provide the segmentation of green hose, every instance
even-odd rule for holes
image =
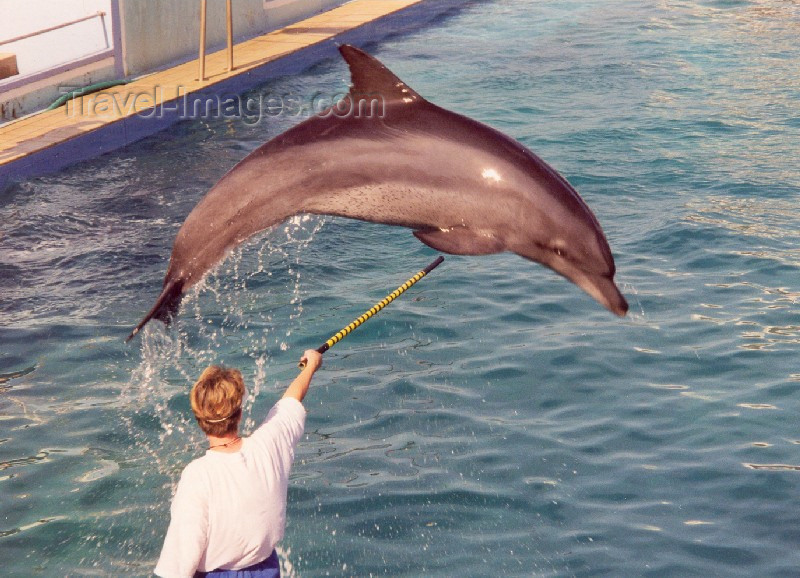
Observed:
[[[68,101],[74,98],[117,86],[127,84],[129,80],[113,80],[93,84],[82,88],[71,91],[62,95],[49,106],[46,110],[53,110],[63,105]]]

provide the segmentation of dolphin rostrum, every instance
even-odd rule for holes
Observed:
[[[425,100],[376,59],[351,45],[338,47],[351,71],[352,87],[345,99],[262,145],[230,170],[192,210],[176,236],[161,295],[128,339],[134,336],[152,317],[167,322],[175,315],[183,295],[232,250],[251,236],[298,213],[327,214],[411,228],[416,237],[430,247],[450,254],[481,255],[509,251],[544,265],[566,277],[615,314],[624,316],[629,306],[614,283],[615,263],[599,222],[571,185],[555,170],[515,140],[479,122],[441,108]]]

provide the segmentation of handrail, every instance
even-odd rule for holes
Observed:
[[[99,11],[94,14],[44,29],[5,40],[0,41],[0,46],[16,42],[36,36],[63,28],[98,17],[102,18],[107,14],[103,11]]]
[[[202,82],[205,78],[206,37],[207,19],[207,0],[202,0],[201,5],[201,15],[200,32],[199,63],[198,80]],[[227,71],[230,72],[234,70],[233,53],[233,29],[232,0],[227,0],[226,5],[227,35]]]

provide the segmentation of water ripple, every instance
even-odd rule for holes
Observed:
[[[797,5],[781,1],[545,2],[468,2],[431,26],[371,44],[369,48],[433,102],[496,126],[535,150],[574,183],[602,224],[615,256],[618,281],[632,304],[629,318],[616,319],[562,278],[513,254],[448,258],[439,270],[331,351],[307,399],[308,422],[291,481],[287,531],[281,550],[287,575],[524,576],[787,576],[800,567],[796,513],[797,430],[799,214]],[[178,322],[168,329],[154,323],[129,347],[121,341],[157,295],[173,239],[182,220],[208,188],[240,158],[299,119],[280,118],[255,127],[229,120],[186,121],[139,143],[50,176],[8,185],[0,195],[0,346],[0,555],[10,575],[150,575],[164,537],[169,500],[182,467],[205,447],[185,399],[189,386],[206,363],[242,366],[248,387],[243,429],[250,432],[296,372],[296,352],[319,343],[433,258],[406,230],[331,218],[299,217],[245,244],[187,297]],[[253,92],[339,91],[346,86],[347,69],[337,57],[295,76],[272,80]]]

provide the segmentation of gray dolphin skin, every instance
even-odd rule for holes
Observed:
[[[299,213],[335,215],[383,224],[409,227],[420,241],[442,252],[461,255],[483,255],[509,251],[541,264],[569,279],[610,311],[623,317],[629,305],[614,283],[615,266],[611,251],[597,219],[572,186],[555,170],[515,140],[479,122],[441,108],[425,100],[376,59],[352,45],[338,47],[351,71],[352,88],[346,98],[326,111],[308,119],[258,148],[229,171],[192,210],[176,236],[162,292],[155,304],[127,339],[131,338],[153,317],[168,323],[176,313],[183,295],[234,248],[255,234]]]

